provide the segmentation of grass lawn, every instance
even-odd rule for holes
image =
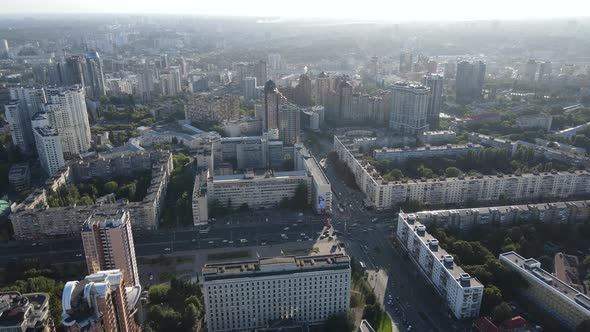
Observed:
[[[389,316],[390,315],[384,314],[386,315],[383,315],[378,327],[376,330],[378,332],[391,332],[392,330],[392,322]]]

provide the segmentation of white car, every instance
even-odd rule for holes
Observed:
[[[240,239],[241,244],[242,243],[244,243],[248,242],[247,239]]]
[[[172,249],[168,248],[163,249],[166,251],[170,251]]]
[[[225,239],[221,241],[223,242],[221,243],[226,243],[229,241]]]
[[[213,241],[208,241],[209,244],[213,244],[215,242]]]

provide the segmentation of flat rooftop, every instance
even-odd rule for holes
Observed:
[[[257,277],[273,275],[289,274],[316,271],[319,270],[331,270],[350,269],[350,257],[342,254],[337,254],[333,255],[303,256],[284,256],[264,258],[260,258],[256,260],[248,260],[223,263],[207,264],[203,267],[203,281],[209,281],[240,278]]]
[[[451,262],[445,262],[444,257],[452,256],[445,250],[439,244],[435,246],[431,246],[429,243],[434,240],[438,240],[436,238],[426,231],[419,231],[420,225],[427,229],[426,225],[419,222],[417,218],[415,218],[415,214],[409,214],[399,213],[402,217],[421,241],[426,248],[428,248],[430,253],[446,270],[462,287],[474,287],[483,286],[476,277],[470,277],[469,283],[461,282],[459,279],[467,273],[453,261]],[[410,222],[413,217],[414,222]]]
[[[500,258],[503,258],[513,266],[545,283],[548,289],[560,294],[562,296],[567,298],[582,309],[590,316],[590,298],[580,292],[541,268],[541,264],[536,260],[532,258],[527,259],[512,251],[500,254]]]

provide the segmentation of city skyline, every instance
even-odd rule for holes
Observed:
[[[320,2],[308,0],[299,1],[297,6],[285,7],[271,5],[274,1],[266,0],[257,0],[255,5],[235,0],[219,2],[195,3],[185,0],[171,0],[165,4],[134,1],[119,2],[113,0],[85,3],[68,0],[60,0],[49,3],[41,0],[26,0],[21,2],[3,4],[3,14],[58,14],[71,13],[115,14],[119,13],[132,14],[167,14],[246,17],[271,17],[259,21],[266,23],[276,23],[291,19],[348,19],[389,22],[435,21],[508,20],[579,18],[590,16],[590,5],[574,0],[561,1],[558,5],[549,0],[537,1],[530,0],[514,2],[506,0],[500,0],[482,10],[480,6],[474,6],[472,2],[467,0],[456,0],[444,2],[429,0],[418,3],[399,3],[394,5],[384,0],[370,0],[361,6],[341,6],[334,0]]]

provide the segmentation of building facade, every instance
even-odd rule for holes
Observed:
[[[49,303],[50,297],[48,293],[36,293],[24,294],[14,291],[0,292],[0,332],[55,332],[55,327],[53,321],[50,315]]]
[[[427,118],[428,123],[430,129],[434,129],[439,127],[439,115],[441,111],[442,102],[443,86],[443,76],[438,74],[429,74],[425,76],[424,75],[422,83],[424,86],[429,87],[431,92],[428,105]]]
[[[439,157],[455,157],[467,154],[471,152],[477,152],[484,148],[481,145],[469,143],[464,145],[453,145],[449,144],[442,146],[428,146],[411,149],[388,148],[384,147],[380,149],[375,149],[373,152],[373,158],[377,160],[385,160],[395,162],[403,162],[412,159]]]
[[[482,61],[478,61],[471,63],[467,61],[462,61],[457,64],[455,88],[456,94],[456,102],[465,104],[473,102],[482,98],[482,91],[485,78],[486,65]]]
[[[433,285],[436,290],[445,301],[457,319],[475,318],[479,316],[484,287],[477,279],[472,277],[456,264],[453,257],[440,247],[438,240],[426,232],[426,226],[417,221],[415,215],[411,214],[399,213],[398,218],[398,224],[396,234],[399,241],[408,253],[410,258],[423,274]]]
[[[126,285],[133,286],[140,285],[130,218],[129,212],[124,210],[121,210],[110,213],[96,213],[89,217],[84,223],[81,228],[81,236],[89,275],[105,270],[117,269],[122,271]]]
[[[329,316],[348,311],[350,304],[351,272],[350,257],[342,255],[262,258],[252,261],[242,261],[217,264],[206,264],[203,268],[203,283],[206,318],[209,332],[252,330],[269,326],[270,322],[281,320],[292,320],[298,323],[314,324],[324,322]]]
[[[397,83],[392,86],[392,98],[389,121],[389,129],[396,134],[407,135],[411,135],[428,130],[428,110],[430,98],[430,88],[425,86],[406,83]]]
[[[528,300],[532,302],[545,312],[557,320],[569,331],[574,331],[582,321],[590,319],[590,298],[557,278],[552,274],[546,271],[541,268],[541,263],[531,257],[527,259],[514,252],[507,252],[499,255],[499,259],[501,263],[524,278],[527,283],[527,287],[521,289],[521,294]]]
[[[62,296],[62,323],[67,331],[72,332],[90,331],[113,332],[141,332],[141,327],[134,318],[141,293],[141,286],[126,286],[122,270],[105,270],[87,276],[81,281],[70,281],[65,284]]]

